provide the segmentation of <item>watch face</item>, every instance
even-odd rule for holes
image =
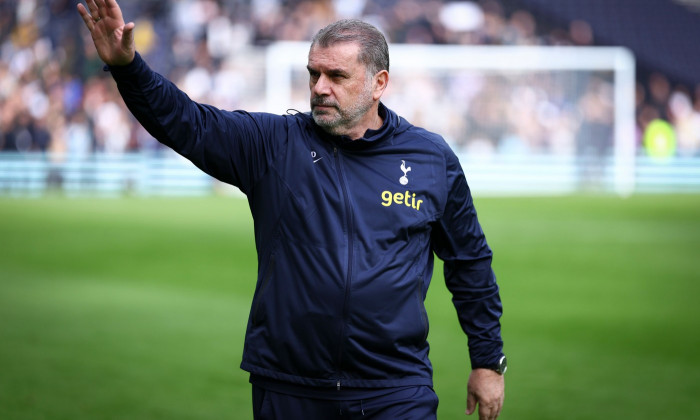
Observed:
[[[497,367],[497,372],[501,374],[502,375],[506,372],[507,368],[507,361],[506,356],[503,356],[499,359]]]

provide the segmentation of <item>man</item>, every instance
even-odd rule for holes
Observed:
[[[491,265],[491,253],[479,224],[468,187],[457,158],[440,136],[411,125],[379,102],[389,80],[389,60],[387,42],[376,28],[357,20],[340,21],[321,30],[312,41],[308,61],[311,113],[288,115],[224,111],[192,101],[165,78],[150,70],[135,50],[132,23],[125,24],[116,0],[87,0],[88,9],[77,5],[102,60],[107,64],[129,109],[152,135],[219,180],[233,184],[246,194],[254,218],[259,274],[248,323],[241,367],[252,375],[254,417],[258,419],[330,419],[334,418],[435,419],[438,401],[432,387],[432,369],[428,357],[428,322],[423,304],[433,269],[433,252],[445,261],[445,278],[463,328],[468,336],[472,371],[468,380],[467,415],[474,412],[478,404],[480,419],[496,419],[503,404],[505,359],[500,334],[501,301]]]

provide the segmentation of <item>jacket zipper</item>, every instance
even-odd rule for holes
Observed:
[[[340,154],[337,147],[334,147],[333,151],[336,164],[336,170],[342,190],[345,209],[345,219],[347,228],[348,242],[348,266],[346,279],[344,300],[343,305],[341,331],[340,335],[337,366],[339,375],[342,370],[343,350],[343,343],[345,336],[345,332],[349,309],[349,299],[352,274],[353,246],[354,227],[352,221],[352,210],[349,202],[349,198],[346,185],[340,164]],[[341,379],[339,378],[336,385],[338,392],[341,388]]]

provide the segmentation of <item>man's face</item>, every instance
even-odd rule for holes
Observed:
[[[325,48],[316,45],[310,50],[308,63],[311,111],[315,122],[329,133],[337,135],[348,135],[355,139],[362,136],[367,127],[367,123],[373,117],[368,112],[374,104],[373,91],[373,77],[366,73],[366,66],[358,61],[359,46],[355,43],[340,43]]]

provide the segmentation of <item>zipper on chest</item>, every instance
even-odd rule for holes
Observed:
[[[333,153],[337,175],[342,194],[343,207],[344,213],[343,215],[347,238],[347,269],[345,281],[345,287],[340,332],[338,346],[337,369],[339,374],[342,370],[343,352],[349,309],[349,301],[351,289],[351,284],[353,272],[353,246],[354,234],[353,211],[350,201],[347,185],[343,171],[342,154],[337,147],[333,147]],[[340,378],[337,383],[340,384]]]

